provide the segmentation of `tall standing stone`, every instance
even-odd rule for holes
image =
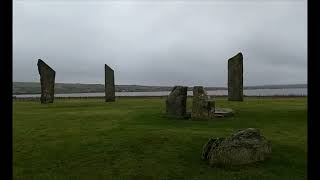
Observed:
[[[114,70],[109,67],[109,66],[105,64],[105,101],[107,102],[111,102],[115,101],[115,91],[114,74]]]
[[[192,109],[191,118],[196,120],[203,119],[205,120],[208,119],[212,118],[214,114],[215,102],[209,98],[209,97],[203,87],[204,86],[197,86],[193,87],[193,100]]]
[[[241,52],[238,53],[238,54],[228,60],[228,100],[231,101],[243,101],[243,56]]]
[[[41,99],[40,99],[42,104],[51,103],[53,103],[54,99],[54,93],[55,75],[55,71],[50,67],[43,61],[40,59],[38,59],[38,64],[37,62],[38,69],[39,75],[40,73],[41,92]]]
[[[179,86],[175,86],[169,95],[166,100],[166,112],[168,116],[179,117],[177,118],[182,118],[186,117],[186,110],[187,92],[187,87]]]

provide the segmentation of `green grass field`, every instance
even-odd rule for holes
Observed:
[[[233,108],[236,112],[234,117],[209,121],[198,121],[171,119],[163,116],[165,109],[164,98],[119,98],[116,102],[105,103],[103,99],[87,100],[56,100],[54,104],[43,105],[38,102],[13,102],[13,171],[15,180],[37,179],[42,180],[83,179],[87,180],[110,179],[167,179],[228,180],[284,179],[296,180],[307,179],[307,98],[245,98],[245,102],[228,102],[225,97],[217,98],[216,106]],[[246,166],[225,168],[218,168],[210,167],[200,159],[203,144],[211,137],[223,137],[228,136],[236,130],[250,127],[259,128],[267,139],[271,140],[272,146],[272,157],[266,161]],[[188,99],[188,109],[191,109],[192,99]]]

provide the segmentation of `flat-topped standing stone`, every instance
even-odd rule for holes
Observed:
[[[54,93],[55,75],[55,71],[50,67],[43,61],[40,59],[38,59],[38,64],[37,62],[38,70],[38,71],[40,75],[41,93],[41,97],[40,99],[42,104],[51,103],[53,103],[54,99]]]
[[[192,109],[191,118],[195,120],[204,119],[209,119],[214,116],[213,115],[215,106],[215,102],[213,100],[209,99],[209,97],[206,92],[202,86],[197,86],[193,87],[193,100]]]
[[[241,52],[235,56],[229,59],[228,62],[228,100],[231,101],[243,101],[243,56]]]
[[[113,69],[112,69],[107,65],[105,63],[105,101],[107,102],[111,102],[115,101],[115,88],[114,77],[114,73]]]
[[[185,118],[186,116],[186,109],[187,91],[187,87],[179,86],[175,86],[169,95],[166,100],[166,113],[169,117],[170,116],[181,118]]]

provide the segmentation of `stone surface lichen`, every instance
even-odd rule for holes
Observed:
[[[193,87],[193,98],[192,109],[191,118],[195,120],[203,120],[212,118],[214,114],[215,102],[214,100],[210,99],[206,92],[202,86],[197,86]]]
[[[271,153],[271,144],[269,140],[262,136],[259,130],[254,128],[249,128],[244,130],[241,130],[231,135],[231,137],[225,138],[210,138],[209,140],[203,147],[201,158],[204,160],[208,161],[210,165],[239,165],[252,163],[265,160]]]

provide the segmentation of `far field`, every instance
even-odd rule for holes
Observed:
[[[245,102],[228,102],[225,97],[217,98],[216,106],[233,108],[236,112],[234,117],[209,121],[201,121],[181,120],[164,117],[165,107],[164,98],[120,98],[115,102],[106,103],[101,99],[75,100],[56,100],[54,104],[46,105],[35,102],[13,102],[13,171],[15,180],[26,180],[30,179],[41,180],[83,180],[132,179],[143,180],[161,179],[228,180],[257,180],[261,179],[276,180],[298,180],[307,179],[307,97],[291,98],[245,98]],[[264,162],[239,167],[221,168],[210,167],[200,159],[202,146],[211,137],[225,137],[239,129],[243,129],[249,127],[259,128],[267,139],[271,140],[272,146],[272,157]],[[192,98],[188,102],[188,108],[191,108]]]

